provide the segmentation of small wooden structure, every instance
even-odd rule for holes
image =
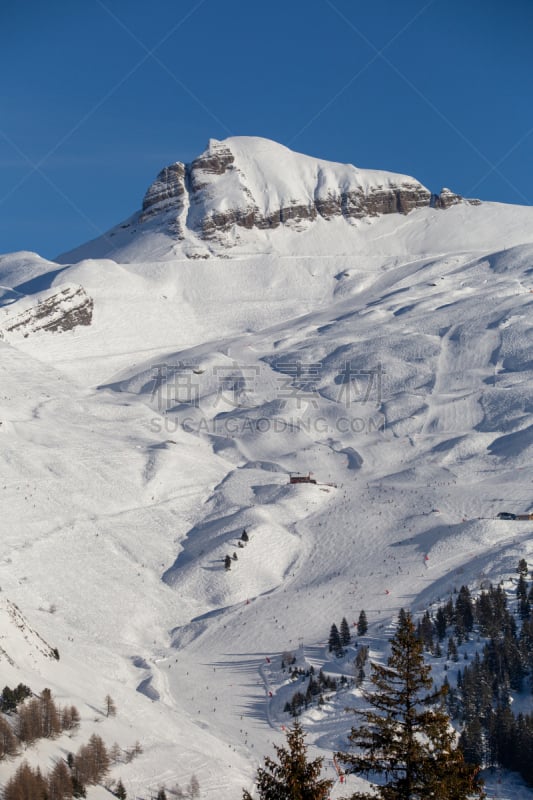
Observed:
[[[311,477],[311,472],[306,475],[295,473],[290,473],[289,484],[300,484],[304,483],[309,484],[317,484],[317,481]]]

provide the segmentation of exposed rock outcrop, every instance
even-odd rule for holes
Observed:
[[[145,195],[140,223],[159,215],[169,231],[181,237],[187,228],[206,240],[212,240],[234,228],[268,230],[284,225],[299,229],[319,218],[330,220],[340,217],[350,221],[387,214],[407,214],[418,208],[431,207],[441,210],[462,202],[463,198],[445,188],[436,196],[414,178],[385,172],[360,170],[353,166],[325,162],[295,153],[273,142],[252,137],[235,137],[222,142],[211,140],[206,151],[189,165],[178,162],[163,169]]]
[[[79,326],[88,326],[92,323],[93,301],[82,287],[66,286],[14,316],[4,319],[0,326],[0,338],[10,339],[19,336],[26,338],[33,333],[44,331],[56,333],[74,329]]]
[[[212,141],[208,150],[192,162],[190,173],[193,190],[198,190],[209,184],[203,176],[210,175],[223,175],[227,170],[233,166],[235,158],[229,147],[223,146],[215,146]]]
[[[444,187],[441,191],[439,195],[435,195],[433,205],[436,208],[442,209],[446,209],[453,205],[463,202],[462,196],[456,194],[449,189]]]
[[[48,644],[42,636],[34,629],[30,625],[17,606],[6,598],[0,601],[0,621],[2,629],[2,643],[0,647],[0,662],[6,662],[15,668],[28,667],[34,667],[40,664],[45,659],[55,659],[59,658],[57,650]]]
[[[158,175],[154,183],[150,186],[145,195],[142,208],[143,212],[158,205],[160,209],[169,204],[175,204],[181,200],[185,194],[185,164],[178,162],[163,169]]]

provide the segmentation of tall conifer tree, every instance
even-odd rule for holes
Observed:
[[[351,635],[349,625],[345,617],[343,617],[341,622],[340,629],[340,635],[341,643],[344,647],[350,645],[351,641]]]
[[[265,768],[258,768],[256,782],[259,797],[263,800],[327,800],[333,781],[320,778],[323,759],[319,758],[312,761],[307,761],[307,748],[305,744],[305,734],[300,723],[296,721],[286,734],[287,747],[275,747],[279,763],[265,756]],[[246,789],[243,793],[243,800],[252,800],[251,796]]]
[[[371,678],[372,690],[364,695],[370,706],[368,710],[357,712],[362,718],[362,724],[352,729],[349,739],[355,751],[337,753],[338,758],[349,770],[363,775],[371,780],[375,777],[385,778],[385,783],[373,786],[373,792],[356,792],[351,796],[352,800],[369,800],[377,797],[383,800],[464,800],[468,797],[484,797],[476,776],[476,768],[465,763],[461,750],[456,747],[454,734],[442,705],[444,690],[432,691],[431,668],[424,663],[422,647],[410,614],[401,610],[396,633],[391,642],[392,650],[386,666],[373,664]]]
[[[337,655],[341,653],[342,649],[341,639],[338,628],[334,622],[331,627],[330,632],[328,643],[328,648],[329,652],[333,652]]]

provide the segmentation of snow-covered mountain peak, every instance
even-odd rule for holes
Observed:
[[[58,258],[62,263],[88,258],[109,257],[121,263],[151,259],[164,260],[177,257],[204,258],[214,255],[224,255],[242,245],[247,253],[282,252],[286,250],[286,238],[298,233],[298,248],[302,247],[302,232],[316,231],[325,251],[331,253],[331,243],[347,237],[366,223],[391,215],[398,220],[416,209],[437,211],[462,202],[462,198],[446,188],[437,196],[411,176],[379,170],[361,169],[352,165],[332,162],[294,152],[281,144],[261,137],[237,136],[222,140],[210,139],[207,148],[190,163],[177,161],[163,168],[146,191],[140,211],[99,238]],[[332,229],[338,222],[342,227],[332,235]],[[316,254],[317,240],[311,249]]]
[[[377,170],[361,170],[352,165],[330,162],[296,153],[277,143],[263,138],[242,136],[219,141],[211,138],[206,150],[189,165],[178,162],[163,169],[145,195],[141,223],[172,210],[176,233],[183,237],[187,229],[197,232],[202,239],[223,241],[233,227],[262,230],[283,226],[302,227],[319,218],[328,220],[339,216],[350,222],[365,217],[397,212],[407,213],[415,208],[439,204],[428,189],[413,177]]]

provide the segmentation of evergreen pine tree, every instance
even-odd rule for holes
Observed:
[[[436,631],[439,641],[443,641],[446,635],[447,624],[447,620],[445,612],[443,608],[439,607],[436,614],[435,621],[435,627]]]
[[[518,562],[517,572],[519,576],[525,578],[523,579],[527,579],[528,574],[528,570],[527,561],[523,558]]]
[[[305,744],[305,734],[300,723],[296,721],[286,734],[287,747],[275,747],[279,762],[275,761],[269,757],[265,757],[265,767],[257,770],[256,784],[260,800],[326,800],[334,781],[320,778],[323,759],[319,758],[309,762],[307,758],[307,748]],[[252,800],[250,793],[246,789],[243,793],[243,800]]]
[[[115,788],[114,795],[120,800],[124,800],[127,798],[127,794],[124,786],[120,778]]]
[[[340,633],[341,643],[344,647],[350,645],[351,639],[351,635],[349,625],[345,617],[343,617],[341,622],[340,629]]]
[[[246,530],[247,529],[244,529],[241,535],[241,540],[244,542],[248,542],[249,540],[249,536]]]
[[[328,643],[328,648],[329,652],[333,652],[337,655],[342,651],[342,647],[340,635],[337,627],[334,622],[331,627],[330,632]]]
[[[456,662],[458,661],[458,656],[457,647],[455,641],[453,637],[449,637],[448,642],[447,654],[447,658],[452,660]]]
[[[16,703],[14,695],[14,691],[8,686],[6,685],[3,690],[0,700],[0,710],[6,713],[13,711],[16,707]]]
[[[12,689],[8,686],[4,687],[0,700],[0,710],[6,713],[14,711],[19,703],[23,702],[27,698],[32,696],[31,688],[21,683],[14,689]]]
[[[523,665],[531,672],[533,668],[533,615],[530,614],[529,618],[524,621],[521,628],[519,644]]]
[[[362,610],[359,615],[357,626],[357,632],[358,636],[363,636],[367,633],[368,629],[368,624],[366,614],[364,610]]]
[[[455,605],[455,627],[457,635],[468,639],[468,633],[472,631],[474,622],[474,610],[469,588],[463,585],[459,591]]]
[[[528,592],[527,582],[522,574],[520,574],[516,590],[516,593],[518,601],[518,607],[520,618],[523,620],[529,616],[531,610]]]
[[[232,561],[231,556],[227,555],[226,554],[224,561],[225,570],[227,571],[231,569],[231,565]]]
[[[459,742],[465,759],[468,763],[476,765],[481,765],[484,759],[483,730],[481,723],[478,717],[476,717],[465,725],[460,735]]]
[[[442,706],[444,690],[432,691],[431,668],[424,663],[422,645],[416,634],[411,615],[402,610],[396,633],[391,642],[392,651],[386,666],[372,664],[371,682],[374,691],[363,693],[370,709],[356,713],[363,718],[362,724],[352,729],[349,739],[356,752],[341,752],[336,755],[350,770],[368,777],[385,776],[385,783],[373,786],[373,792],[355,792],[351,800],[369,800],[376,797],[385,800],[426,800],[433,797],[442,800],[464,800],[471,796],[484,796],[476,778],[476,768],[466,764],[461,751],[455,746],[453,733],[450,729],[449,719]]]
[[[426,611],[422,619],[418,624],[417,629],[417,636],[422,642],[425,648],[429,651],[433,651],[433,623],[430,616],[429,611]]]
[[[530,607],[533,603],[533,584],[532,584],[529,589],[528,593],[527,598],[530,604]]]

